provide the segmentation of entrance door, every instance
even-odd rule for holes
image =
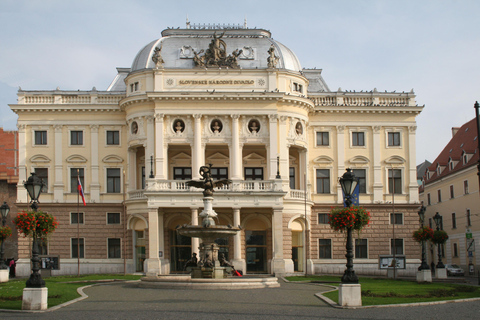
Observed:
[[[172,273],[180,273],[185,271],[184,267],[187,261],[191,259],[192,254],[191,245],[191,238],[181,235],[175,230],[170,230],[170,234],[171,246],[170,250],[171,258],[171,262],[170,264]]]
[[[144,263],[146,256],[144,231],[139,231],[135,230],[135,271],[138,272],[144,272]]]
[[[247,273],[267,273],[267,251],[266,240],[267,234],[265,230],[258,231],[254,230],[245,230],[246,244],[246,255]]]

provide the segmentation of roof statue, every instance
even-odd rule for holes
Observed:
[[[222,67],[239,68],[238,61],[238,56],[244,51],[236,49],[231,53],[233,54],[227,56],[226,45],[225,41],[222,40],[222,38],[225,34],[225,30],[221,35],[217,36],[215,31],[213,35],[213,38],[206,51],[202,49],[197,53],[194,49],[193,52],[194,55],[193,60],[196,67]],[[199,55],[204,52],[206,53],[201,56]]]
[[[161,53],[162,45],[159,47],[161,48],[155,47],[154,54],[153,53],[152,59],[155,64],[156,69],[163,67],[164,61],[161,55]]]
[[[186,182],[187,186],[191,186],[204,189],[203,193],[204,197],[213,197],[213,189],[219,187],[230,184],[232,181],[229,179],[225,179],[219,180],[214,182],[211,176],[211,171],[212,163],[207,166],[201,166],[199,172],[202,177],[202,180],[192,180]]]
[[[277,64],[279,59],[275,54],[275,48],[273,44],[272,44],[268,50],[269,57],[267,59],[268,64],[268,68],[275,68]]]

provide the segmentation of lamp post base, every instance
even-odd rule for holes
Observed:
[[[447,279],[447,273],[445,268],[438,268],[437,266],[436,271],[436,278],[439,279]]]
[[[8,282],[9,278],[9,270],[7,269],[0,269],[0,283],[7,282]]]
[[[432,277],[431,270],[427,269],[424,269],[417,271],[416,277],[416,281],[420,283],[423,282],[432,282]]]
[[[340,284],[339,289],[339,305],[342,306],[355,307],[362,306],[361,291],[361,285],[359,284]]]
[[[23,293],[22,310],[47,310],[48,306],[48,288],[44,287],[45,288],[24,288]]]

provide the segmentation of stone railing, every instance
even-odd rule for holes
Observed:
[[[224,192],[232,191],[230,192],[263,192],[282,191],[281,184],[279,185],[274,181],[251,180],[253,181],[246,180],[248,181],[235,181],[230,185],[225,185],[219,188],[216,188],[215,191],[219,192],[223,191]],[[147,190],[154,192],[201,192],[202,189],[187,186],[186,181],[174,180],[160,180],[156,181],[152,181],[148,182]]]
[[[385,92],[387,93],[371,92],[356,93],[348,92],[326,92],[324,93],[318,93],[312,94],[309,98],[314,102],[315,106],[415,106],[415,97],[414,93],[403,93]]]
[[[291,189],[288,193],[286,197],[286,198],[293,199],[305,200],[305,191],[303,190],[295,190]],[[309,200],[311,199],[310,194],[308,191],[307,192],[306,197],[307,195],[307,200]]]
[[[128,197],[130,200],[139,199],[146,199],[145,195],[144,194],[144,190],[136,190],[128,192]]]
[[[117,94],[98,94],[93,92],[84,94],[53,94],[50,92],[44,94],[24,92],[25,93],[19,93],[18,98],[18,103],[21,104],[118,104],[121,99],[125,98],[125,93]]]

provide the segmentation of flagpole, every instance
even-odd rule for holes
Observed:
[[[123,231],[123,247],[124,255],[123,253],[124,259],[124,275],[126,275],[126,251],[127,246],[126,239],[126,232],[127,234],[126,227],[126,205],[125,198],[126,200],[125,191],[126,193],[125,188],[126,183],[125,180],[125,170],[123,170],[123,222],[124,226]]]
[[[80,275],[80,243],[79,238],[80,240],[79,233],[80,218],[79,205],[80,191],[78,187],[78,183],[80,183],[79,176],[79,170],[77,167],[77,277],[81,276]]]

